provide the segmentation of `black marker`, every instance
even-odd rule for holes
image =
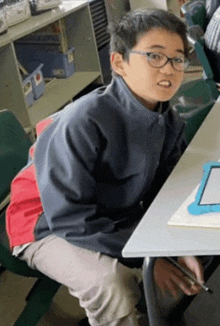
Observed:
[[[213,291],[209,288],[203,284],[199,282],[195,277],[194,279],[194,276],[179,264],[172,258],[170,257],[166,257],[167,259],[168,260],[181,271],[194,282],[197,284],[199,284],[205,291],[209,293],[213,293]]]

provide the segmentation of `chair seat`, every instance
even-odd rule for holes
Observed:
[[[3,266],[8,270],[19,275],[31,277],[45,277],[41,273],[37,271],[32,269],[28,266],[26,262],[22,261],[18,258],[14,256],[11,255],[11,251],[9,245],[8,238],[5,229],[5,212],[3,212],[0,216],[0,261]]]

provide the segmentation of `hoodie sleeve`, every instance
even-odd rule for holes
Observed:
[[[99,231],[110,231],[114,226],[111,221],[106,217],[98,216],[96,194],[96,182],[93,173],[94,169],[99,158],[101,148],[104,143],[104,139],[100,131],[95,122],[86,115],[81,112],[66,117],[60,121],[53,123],[40,137],[35,150],[35,164],[37,175],[37,180],[43,206],[45,218],[51,232],[70,241],[74,238],[82,236],[88,236]]]

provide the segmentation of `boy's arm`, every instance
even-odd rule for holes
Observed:
[[[45,217],[51,232],[71,242],[74,238],[75,241],[83,236],[88,238],[98,231],[109,231],[113,226],[112,222],[106,217],[97,215],[96,192],[96,182],[93,175],[94,168],[98,158],[101,144],[100,133],[97,126],[85,115],[78,113],[72,118],[71,122],[66,120],[58,123],[55,127],[52,126],[41,135],[36,147],[34,161],[37,173],[37,180]]]

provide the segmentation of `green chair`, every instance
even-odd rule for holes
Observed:
[[[0,261],[1,267],[13,273],[23,276],[36,278],[36,281],[26,298],[26,305],[18,318],[14,324],[14,326],[35,326],[43,315],[48,311],[53,298],[60,286],[60,284],[37,271],[32,269],[24,262],[12,255],[9,247],[8,240],[5,228],[5,205],[9,198],[10,188],[10,183],[19,170],[27,163],[28,153],[31,143],[22,127],[14,115],[7,110],[2,110],[0,113],[0,192],[0,203],[3,203],[1,207],[0,222]]]
[[[204,32],[207,24],[206,15],[205,1],[201,0],[190,0],[181,6],[181,11],[184,15],[189,26],[199,25],[203,30]]]
[[[0,112],[1,117],[0,120],[0,158],[1,156],[0,165],[1,176],[0,189],[0,204],[1,202],[3,207],[7,202],[9,200],[8,195],[10,191],[10,184],[13,178],[26,163],[27,161],[28,150],[31,145],[31,143],[23,129],[20,124],[16,119],[10,112],[4,110]]]
[[[188,143],[191,141],[195,134],[214,104],[219,95],[220,95],[215,83],[214,79],[214,75],[204,49],[204,42],[203,37],[204,33],[200,25],[195,25],[193,26],[189,26],[188,31],[188,37],[190,42],[194,48],[198,58],[201,63],[203,70],[203,77],[186,83],[182,85],[171,101],[171,105],[179,112],[181,117],[185,120],[186,124],[186,135]],[[194,11],[194,19],[196,18],[196,14]],[[198,10],[197,13],[199,15],[201,14]],[[186,10],[184,13],[186,14]]]

